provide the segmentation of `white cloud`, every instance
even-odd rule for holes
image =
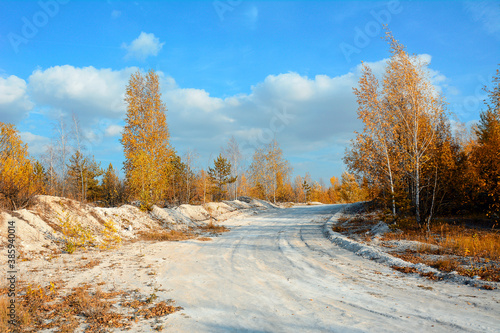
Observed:
[[[357,66],[350,72],[344,75],[333,77],[321,74],[311,78],[293,72],[268,76],[262,81],[253,86],[250,94],[241,94],[222,99],[210,96],[205,90],[176,88],[164,91],[163,96],[168,109],[167,120],[179,151],[189,148],[196,148],[200,151],[213,151],[214,147],[224,145],[226,140],[232,135],[239,139],[242,146],[250,148],[269,141],[275,135],[289,154],[302,154],[308,151],[314,151],[323,147],[330,147],[342,145],[353,137],[353,130],[361,130],[361,123],[357,118],[357,105],[352,89],[358,82],[361,67]],[[367,63],[381,81],[387,59],[372,63]],[[447,78],[437,71],[429,69],[430,77],[435,85],[445,87]],[[421,60],[430,63],[432,57],[428,55],[420,55]]]
[[[0,77],[0,121],[8,123],[16,123],[26,117],[29,111],[33,108],[34,104],[31,102],[27,93],[27,86],[26,81],[18,77],[12,75],[8,77]]]
[[[275,136],[288,156],[303,156],[322,149],[333,149],[329,154],[341,154],[345,142],[353,137],[353,131],[362,129],[356,113],[357,105],[352,89],[358,82],[361,67],[357,66],[348,73],[333,77],[322,75],[309,77],[292,72],[268,76],[251,87],[251,93],[234,95],[224,99],[212,96],[206,90],[179,87],[173,78],[159,71],[162,96],[167,108],[167,121],[171,134],[172,144],[181,154],[190,148],[202,152],[201,160],[205,160],[210,153],[215,153],[219,147],[224,145],[232,134],[238,139],[242,148],[252,148],[268,142]],[[29,79],[28,90],[38,106],[55,112],[62,111],[67,114],[74,112],[79,116],[88,149],[97,153],[106,150],[105,143],[116,142],[122,128],[119,124],[125,115],[124,93],[130,75],[137,68],[127,68],[116,71],[91,67],[79,68],[67,65],[54,67],[44,70],[36,70]],[[387,58],[369,65],[380,80]],[[445,83],[445,78],[438,72],[433,72],[439,85]]]
[[[220,109],[223,105],[222,99],[210,97],[210,96],[205,90],[199,89],[185,88],[187,89],[177,89],[166,91],[165,96],[165,100],[167,100],[170,105],[182,107],[183,109],[190,110],[195,109],[200,110],[206,112],[211,112],[215,110]]]
[[[22,141],[28,145],[28,150],[30,155],[35,156],[42,154],[45,152],[45,147],[50,144],[50,139],[46,137],[38,135],[33,134],[30,132],[21,132],[20,134]]]
[[[117,125],[111,125],[105,129],[105,135],[110,137],[119,136],[121,133],[123,129],[123,126]]]
[[[117,71],[109,69],[97,69],[91,66],[81,68],[66,65],[52,67],[45,70],[35,70],[29,78],[29,90],[32,98],[38,105],[48,107],[53,112],[59,110],[67,114],[73,112],[77,114],[85,125],[97,119],[108,118],[114,119],[123,117],[125,111],[124,94],[131,73],[137,70],[136,68],[127,68]]]
[[[212,97],[203,90],[191,89],[174,89],[163,93],[168,110],[168,121],[173,138],[184,138],[177,142],[185,147],[196,147],[201,151],[213,149],[214,145],[222,146],[231,134],[243,141],[242,146],[249,148],[268,142],[275,135],[290,151],[297,152],[304,151],[316,146],[327,144],[343,133],[350,133],[359,126],[356,114],[356,107],[352,89],[357,80],[356,76],[351,73],[347,75],[332,78],[322,74],[311,79],[294,72],[276,75],[271,75],[253,87],[251,93],[238,95],[223,99]]]
[[[157,56],[159,52],[162,48],[165,43],[160,43],[159,38],[155,37],[154,33],[149,33],[141,32],[138,38],[134,40],[128,45],[124,42],[121,47],[128,51],[125,57],[127,59],[134,58],[141,61],[145,60],[148,56]]]

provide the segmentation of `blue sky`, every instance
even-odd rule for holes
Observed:
[[[295,175],[309,173],[315,179],[339,176],[345,168],[341,160],[347,143],[362,126],[356,118],[356,105],[352,90],[358,81],[360,61],[372,64],[375,73],[382,73],[384,61],[389,55],[381,24],[386,23],[396,37],[413,53],[430,62],[428,66],[433,82],[444,95],[457,120],[469,123],[478,119],[484,97],[481,87],[489,83],[500,61],[500,2],[418,1],[353,2],[341,1],[110,1],[42,0],[38,1],[0,1],[0,121],[15,123],[34,156],[40,156],[54,135],[54,124],[61,115],[69,118],[74,112],[81,121],[87,151],[105,166],[110,162],[121,168],[123,155],[119,139],[126,108],[123,99],[127,81],[133,71],[155,69],[160,76],[172,144],[181,156],[191,149],[199,155],[197,166],[205,168],[232,136],[236,137],[249,162],[254,148],[266,143],[275,136],[293,167]]]

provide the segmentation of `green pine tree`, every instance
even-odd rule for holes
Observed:
[[[233,183],[237,180],[237,176],[231,177],[231,163],[225,158],[220,153],[216,160],[214,160],[214,168],[209,167],[208,173],[211,180],[214,185],[212,189],[212,193],[214,196],[214,200],[218,201],[222,200],[223,196],[227,192],[225,189],[225,185]]]

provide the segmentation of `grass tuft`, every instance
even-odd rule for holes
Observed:
[[[204,231],[213,233],[217,234],[225,232],[228,232],[230,229],[220,225],[214,224],[212,220],[209,220],[211,221],[207,224],[200,227],[201,230]]]
[[[139,233],[140,238],[147,241],[177,241],[191,239],[197,236],[191,232],[187,231],[186,232],[173,230],[159,230],[157,231],[147,231]]]

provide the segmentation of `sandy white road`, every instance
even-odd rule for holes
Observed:
[[[500,332],[500,293],[446,282],[436,282],[395,272],[386,266],[364,259],[334,245],[322,234],[322,226],[329,217],[340,209],[339,205],[325,205],[271,210],[243,219],[234,220],[227,223],[233,230],[209,242],[187,241],[157,248],[155,252],[168,257],[158,268],[155,283],[168,288],[168,295],[184,307],[184,311],[169,316],[165,328],[177,332],[430,332]]]
[[[136,290],[142,295],[156,294],[160,300],[172,299],[185,309],[158,319],[142,320],[132,325],[132,332],[151,332],[159,325],[171,332],[443,332],[500,332],[500,290],[488,291],[454,283],[429,281],[417,275],[405,275],[379,263],[365,259],[330,242],[323,233],[323,224],[342,207],[338,205],[322,205],[269,210],[235,215],[233,220],[222,222],[232,230],[207,242],[193,239],[179,242],[136,242],[127,244],[117,250],[61,255],[49,260],[40,259],[20,262],[21,277],[35,285],[62,279],[68,289],[87,283],[101,285],[103,289]],[[91,259],[96,259],[99,264],[90,268],[80,268]]]

